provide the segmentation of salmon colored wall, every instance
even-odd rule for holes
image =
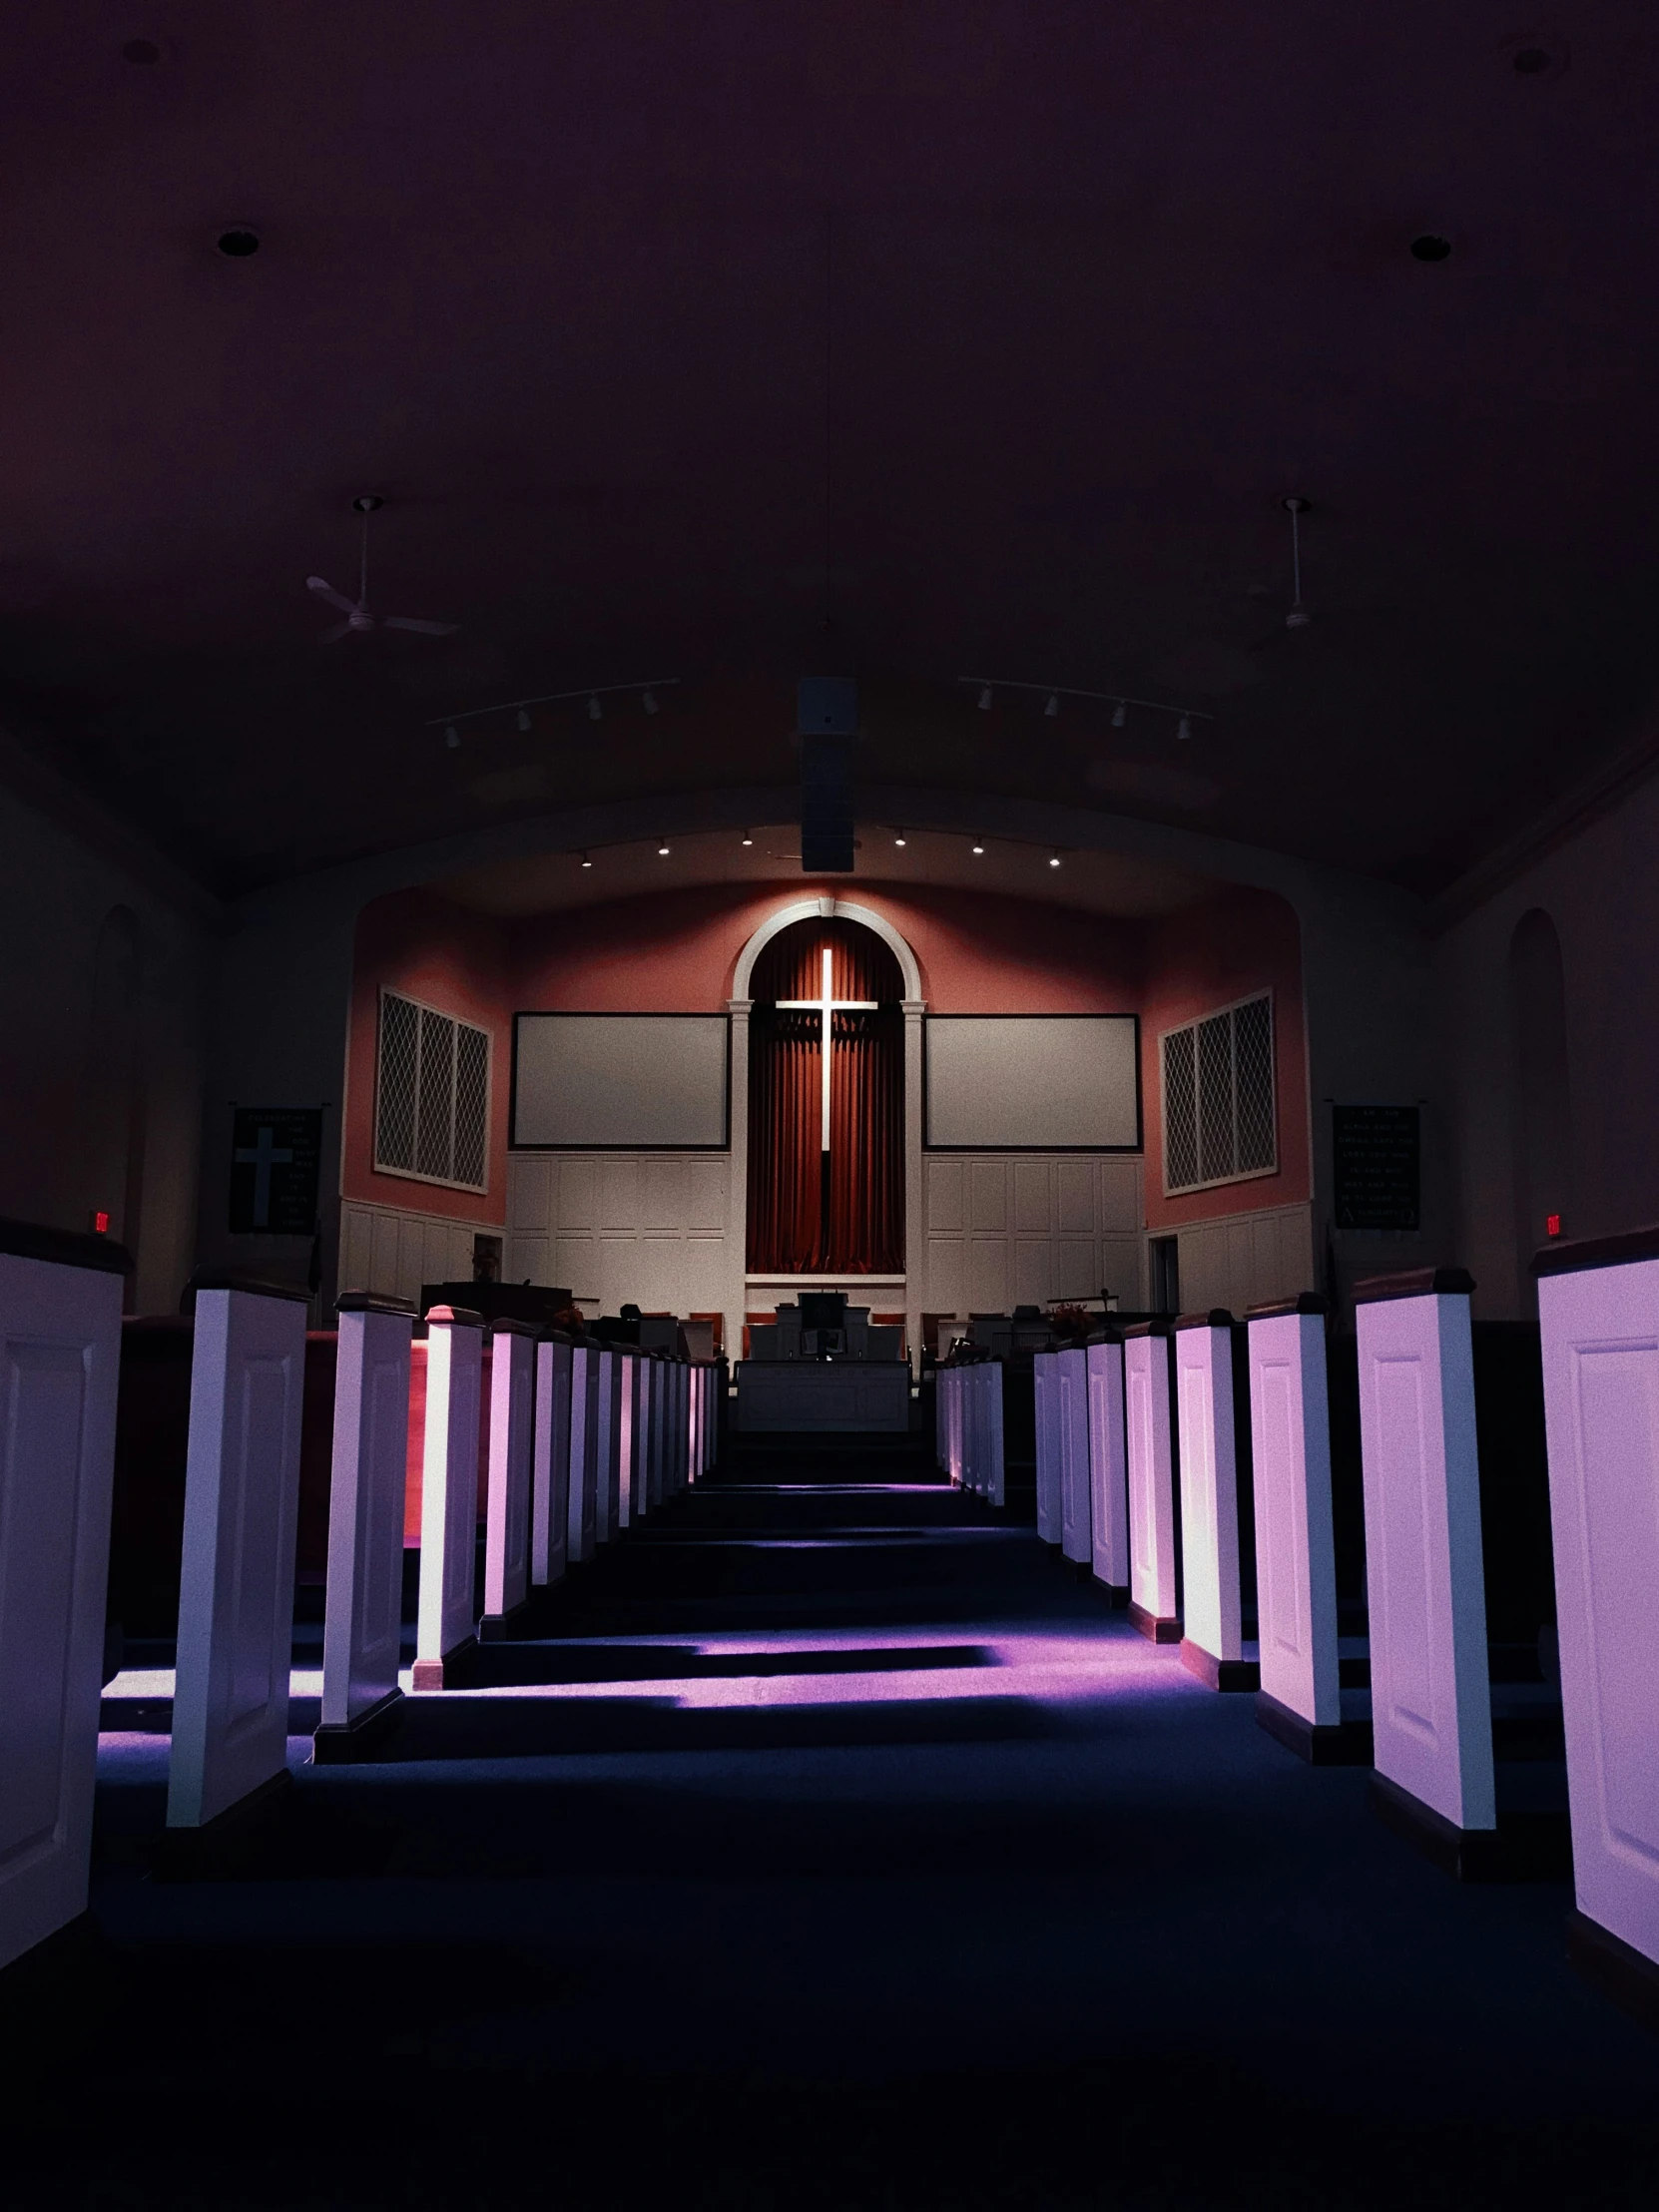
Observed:
[[[527,1010],[674,1012],[721,1010],[731,995],[736,960],[753,932],[785,902],[826,891],[881,913],[912,946],[930,1009],[942,1012],[1140,1012],[1148,1226],[1155,1229],[1303,1201],[1311,1194],[1300,928],[1291,906],[1271,893],[1233,890],[1159,922],[1122,921],[1055,906],[952,889],[790,880],[771,885],[693,887],[503,925],[422,891],[393,894],[364,908],[357,929],[342,1189],[345,1196],[495,1224],[503,1223],[512,1013]],[[489,1027],[494,1041],[490,1188],[487,1199],[374,1172],[371,1165],[377,993],[388,984]],[[1274,991],[1281,1169],[1277,1174],[1174,1199],[1162,1197],[1158,1039],[1162,1030],[1266,987]]]
[[[627,900],[521,923],[514,932],[516,1006],[522,1010],[617,1011],[722,1010],[731,994],[736,961],[753,932],[785,902],[829,892],[880,913],[904,936],[917,958],[929,1007],[940,1012],[1134,1012],[1141,999],[1143,926],[1034,902],[925,887],[903,889],[831,879],[823,884],[794,879],[757,889],[715,886]]]
[[[506,1222],[505,1172],[511,1065],[510,993],[505,934],[498,924],[433,894],[421,890],[394,893],[369,904],[358,917],[355,942],[342,1157],[342,1196],[495,1227]],[[478,1194],[375,1171],[372,1163],[378,994],[385,987],[402,990],[438,1009],[478,1023],[492,1033],[491,1124],[488,1193]]]
[[[1294,910],[1275,894],[1238,888],[1148,926],[1147,987],[1143,1010],[1142,1081],[1147,1137],[1145,1208],[1148,1229],[1163,1232],[1187,1223],[1307,1201],[1312,1193],[1300,926]],[[1171,1198],[1163,1196],[1160,1035],[1169,1028],[1266,989],[1273,989],[1279,1157],[1279,1173]]]

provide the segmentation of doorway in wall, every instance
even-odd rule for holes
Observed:
[[[1149,1239],[1150,1304],[1153,1311],[1160,1314],[1174,1315],[1180,1313],[1178,1238],[1172,1235]]]

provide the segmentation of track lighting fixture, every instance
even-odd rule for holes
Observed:
[[[660,712],[660,693],[680,683],[679,678],[663,678],[643,685],[637,681],[597,686],[587,685],[570,690],[504,701],[451,716],[432,717],[427,727],[446,727],[446,742],[459,743],[459,738],[451,736],[460,722],[490,722],[511,716],[518,732],[527,734],[534,728],[531,710],[543,705],[567,705],[586,700],[588,718],[596,723],[602,719],[602,698],[609,694],[639,695],[644,712],[651,717]],[[371,503],[377,507],[380,503],[376,496]]]
[[[1057,869],[1062,865],[1061,857],[1057,852],[1049,856],[1048,865],[1053,869]]]
[[[1210,711],[1188,708],[1165,701],[1155,701],[1073,687],[1021,680],[962,676],[956,681],[975,690],[980,709],[989,709],[994,691],[1016,691],[1041,695],[1045,719],[1059,715],[1061,700],[1070,699],[1111,703],[1110,727],[1123,729],[1129,707],[1175,718],[1181,726],[1180,736],[1191,737],[1194,722],[1216,720]],[[1307,619],[1299,603],[1291,625]],[[1297,500],[1293,506],[1293,525],[1298,511],[1306,508],[1306,501]]]
[[[1192,734],[1190,718],[1184,714],[1179,721],[1177,731],[1177,738],[1181,741],[1190,740]]]
[[[980,711],[990,711],[992,703],[992,694],[988,685],[980,689],[977,704]]]
[[[451,723],[445,730],[445,744],[447,749],[454,750],[459,748],[461,742],[458,729]]]
[[[898,831],[894,833],[893,842],[895,847],[904,848],[907,842],[907,839],[902,831]]]
[[[580,863],[583,869],[591,869],[594,864],[589,854],[583,850]]]
[[[985,848],[982,842],[978,841],[974,841],[970,846],[970,850],[973,855],[978,856],[983,855]]]
[[[659,856],[669,856],[671,848],[667,841],[659,844],[657,849]]]
[[[751,830],[745,830],[740,840],[743,847],[752,847],[755,841]]]

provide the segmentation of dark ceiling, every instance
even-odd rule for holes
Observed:
[[[570,800],[787,779],[796,673],[855,670],[864,690],[861,787],[931,782],[1115,809],[1295,850],[1431,887],[1634,731],[1656,678],[1655,166],[1659,28],[1650,0],[1585,0],[1553,27],[1443,1],[762,0],[448,3],[28,5],[9,18],[0,207],[4,298],[0,706],[23,737],[222,889]],[[355,583],[355,492],[379,492],[370,598],[380,609],[458,622],[447,640],[379,633],[327,646],[306,574]],[[1182,744],[1171,719],[1011,696],[983,715],[955,681],[968,672],[1147,697],[1214,713]],[[432,718],[530,694],[678,676],[654,719],[635,700],[474,724],[453,751]],[[1308,629],[1290,633],[1287,492],[1305,493]],[[257,255],[218,250],[232,225],[259,235]],[[1450,240],[1448,259],[1413,258],[1422,234]]]

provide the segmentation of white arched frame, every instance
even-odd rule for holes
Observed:
[[[853,901],[823,895],[789,902],[767,918],[750,936],[736,962],[729,1008],[731,1019],[731,1211],[733,1260],[727,1301],[726,1342],[736,1355],[752,1293],[747,1260],[747,1202],[749,1134],[749,1027],[753,1001],[748,992],[760,953],[782,931],[801,921],[841,918],[869,929],[891,950],[899,966],[903,989],[904,1057],[905,1272],[902,1278],[801,1278],[802,1283],[850,1288],[867,1287],[872,1305],[903,1305],[911,1360],[918,1359],[923,1251],[921,1128],[921,1071],[923,1000],[919,965],[906,939],[883,915]],[[778,1278],[754,1278],[754,1293],[760,1310],[792,1294],[793,1285]]]

